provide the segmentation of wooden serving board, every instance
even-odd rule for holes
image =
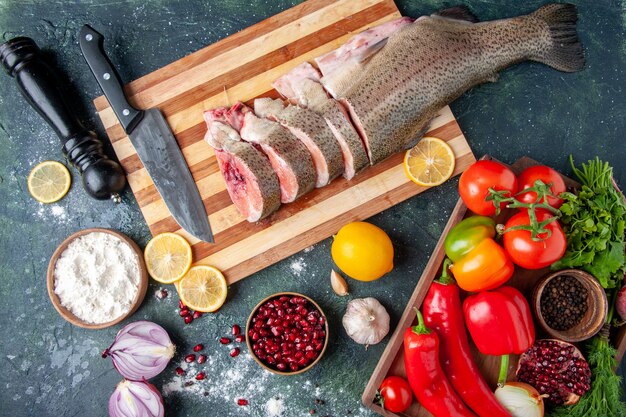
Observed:
[[[439,240],[424,270],[401,318],[368,383],[362,396],[363,403],[371,409],[384,416],[425,417],[432,415],[415,400],[406,412],[397,414],[384,410],[378,405],[373,402],[376,393],[382,382],[388,376],[395,375],[406,377],[404,364],[403,337],[405,329],[417,323],[414,307],[420,308],[432,282],[440,276],[442,264],[445,258],[444,241],[450,229],[466,217],[471,214],[463,202],[459,199]],[[527,270],[517,266],[512,277],[506,284],[517,288],[530,300],[534,286],[540,279],[550,272],[549,268],[537,270]],[[476,362],[488,384],[495,390],[500,366],[500,357],[483,355],[477,350],[468,334],[469,342]],[[626,325],[611,335],[611,340],[617,351],[616,357],[619,363],[626,350]],[[526,168],[540,163],[526,157],[515,162],[511,167],[517,175]],[[508,380],[514,380],[518,356],[510,355],[510,364]],[[504,223],[512,214],[511,210],[505,210],[496,219],[498,223]],[[579,184],[567,177],[563,177],[568,188],[576,188]],[[537,339],[546,337],[539,325],[535,324]],[[487,156],[482,159],[492,159]]]
[[[367,169],[352,180],[338,179],[325,188],[315,190],[294,203],[285,205],[269,219],[251,225],[239,214],[228,195],[212,149],[202,140],[206,130],[202,111],[240,101],[249,102],[258,97],[279,95],[270,86],[274,80],[297,65],[338,47],[353,35],[375,25],[400,17],[393,0],[310,0],[198,51],[127,85],[126,92],[132,105],[142,109],[157,107],[163,112],[174,133],[202,196],[215,237],[215,244],[200,242],[182,230],[173,219],[105,98],[99,96],[95,101],[96,108],[122,166],[127,174],[128,181],[152,233],[176,232],[186,237],[192,245],[195,263],[214,265],[223,270],[230,284],[332,235],[347,222],[365,219],[426,190],[408,181],[403,171],[401,153],[375,166]],[[433,122],[429,135],[442,138],[451,145],[457,157],[455,175],[466,169],[475,159],[450,109],[446,106]]]

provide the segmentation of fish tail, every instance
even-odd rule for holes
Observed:
[[[552,42],[552,46],[536,56],[532,59],[543,63],[561,71],[568,72],[574,72],[582,70],[585,64],[585,60],[582,46],[576,32],[577,12],[575,5],[566,3],[562,4],[551,3],[543,6],[530,15],[545,22],[548,26]]]

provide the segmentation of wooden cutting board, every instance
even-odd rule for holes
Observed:
[[[213,265],[223,270],[230,284],[334,234],[346,222],[365,219],[426,190],[409,181],[402,170],[403,154],[398,154],[373,167],[369,167],[352,180],[338,179],[325,188],[315,190],[294,203],[282,206],[278,212],[262,222],[251,224],[244,220],[230,200],[212,150],[203,140],[206,129],[202,115],[204,110],[231,104],[239,100],[249,102],[258,97],[279,95],[270,86],[274,80],[297,65],[338,47],[353,35],[375,25],[400,17],[393,0],[310,0],[215,43],[139,79],[125,86],[130,103],[141,109],[157,107],[163,112],[174,133],[202,196],[215,237],[215,245],[199,241],[182,230],[174,221],[105,98],[99,96],[94,103],[118,157],[127,174],[128,181],[152,233],[177,232],[191,241],[195,263]],[[446,106],[433,122],[429,135],[442,138],[451,145],[457,157],[455,176],[476,160],[450,110]]]

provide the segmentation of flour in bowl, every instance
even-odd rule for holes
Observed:
[[[74,239],[60,255],[55,265],[54,276],[54,290],[62,305],[80,319],[86,322],[96,324],[106,323],[116,319],[129,311],[139,289],[140,277],[140,268],[137,256],[130,245],[116,236],[101,232],[92,232]]]

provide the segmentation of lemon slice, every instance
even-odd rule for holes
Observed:
[[[67,168],[62,164],[56,161],[44,161],[33,168],[28,177],[27,183],[29,192],[33,198],[42,203],[52,203],[58,201],[66,195],[71,185],[71,177]]]
[[[144,253],[144,257],[149,275],[158,282],[166,284],[172,283],[178,281],[186,274],[190,267],[192,262],[192,253],[190,244],[181,236],[174,233],[162,233],[150,240],[145,249]]]
[[[176,283],[176,288],[182,301],[188,308],[202,312],[213,312],[217,310],[224,304],[227,294],[227,283],[222,273],[217,269],[213,267],[204,265],[199,265],[191,268],[187,273],[180,281]]]
[[[420,140],[416,146],[406,152],[404,163],[405,172],[412,181],[419,185],[429,187],[440,185],[452,176],[455,166],[455,156],[450,146],[444,141],[440,139],[432,137],[425,137]]]

